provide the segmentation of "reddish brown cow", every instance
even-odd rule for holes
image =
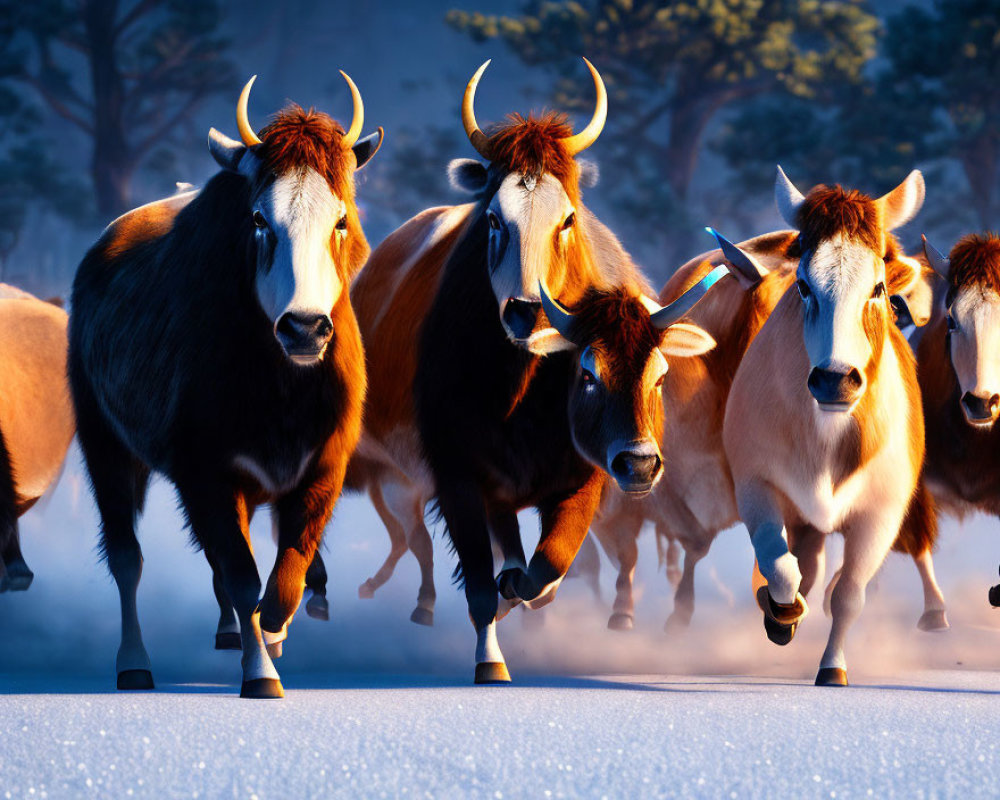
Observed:
[[[961,517],[972,510],[1000,516],[1000,428],[995,424],[1000,412],[1000,238],[993,234],[965,236],[952,249],[947,259],[925,242],[928,261],[945,282],[934,309],[933,318],[917,349],[918,373],[923,398],[927,449],[924,479],[933,496],[937,510]],[[991,604],[1000,607],[1000,586],[992,587],[989,594]],[[933,512],[926,524],[932,527],[936,522]]]

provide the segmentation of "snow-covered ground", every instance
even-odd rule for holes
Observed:
[[[434,629],[410,624],[419,574],[410,555],[374,600],[359,600],[356,587],[377,570],[388,548],[387,538],[365,498],[345,498],[326,535],[332,617],[328,624],[297,616],[279,666],[288,695],[283,702],[240,701],[238,654],[212,650],[216,611],[204,557],[190,551],[169,486],[156,482],[139,532],[146,557],[139,612],[159,689],[138,695],[115,693],[113,664],[118,637],[117,590],[94,556],[96,520],[75,449],[54,497],[22,519],[22,548],[37,577],[29,592],[0,596],[0,797],[149,797],[608,796],[813,797],[994,796],[1000,775],[1000,671],[1000,614],[985,603],[1000,557],[996,522],[978,518],[944,525],[937,565],[954,629],[944,634],[920,634],[913,626],[921,610],[920,584],[911,563],[891,555],[849,640],[851,689],[816,689],[811,684],[828,630],[818,599],[792,645],[781,649],[767,642],[749,593],[750,549],[743,528],[724,533],[699,568],[696,625],[682,636],[661,631],[672,602],[649,532],[641,540],[636,630],[623,635],[605,629],[615,574],[606,564],[600,603],[581,582],[567,581],[554,604],[541,612],[514,613],[500,624],[500,639],[515,682],[509,688],[471,686],[474,641],[461,594],[449,583],[453,560],[439,535],[435,540],[438,605]],[[266,513],[253,523],[255,551],[264,573],[273,560]],[[524,516],[527,542],[537,537],[530,514]],[[836,564],[840,541],[831,536],[830,564]]]

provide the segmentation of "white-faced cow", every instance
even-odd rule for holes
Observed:
[[[261,632],[279,642],[302,596],[306,571],[340,491],[347,463],[360,434],[365,377],[361,340],[347,288],[370,252],[358,219],[353,173],[377,151],[383,132],[362,139],[363,109],[357,87],[347,78],[355,102],[353,122],[347,132],[327,115],[290,105],[257,135],[247,119],[247,100],[252,81],[243,90],[236,114],[241,143],[211,130],[208,147],[222,169],[201,191],[182,194],[135,210],[113,222],[83,260],[74,281],[69,339],[69,371],[81,442],[102,522],[101,547],[121,595],[122,640],[117,659],[119,689],[152,689],[153,681],[138,622],[135,596],[143,563],[134,528],[152,469],[173,481],[195,541],[202,547],[238,617],[242,636],[243,697],[275,697],[284,694]],[[248,520],[255,506],[268,502],[278,533],[278,554],[263,596],[248,538]]]
[[[4,284],[0,284],[0,592],[27,590],[34,577],[21,553],[18,520],[49,488],[59,476],[75,427],[72,403],[66,377],[67,315],[61,307]]]
[[[459,158],[448,167],[452,185],[476,197],[476,203],[427,209],[407,222],[378,245],[351,291],[365,343],[370,388],[362,439],[348,470],[347,486],[367,490],[390,535],[391,551],[379,570],[359,587],[359,596],[369,598],[392,574],[396,564],[409,548],[420,563],[421,581],[412,621],[432,625],[435,597],[432,542],[424,522],[424,510],[435,489],[419,440],[413,401],[420,328],[440,285],[445,264],[462,241],[467,249],[469,226],[482,217],[495,233],[475,243],[483,251],[473,256],[490,259],[499,297],[496,312],[508,338],[526,352],[545,353],[550,346],[566,346],[554,329],[542,323],[538,285],[541,279],[562,298],[575,300],[587,286],[612,287],[626,280],[632,265],[616,239],[581,202],[580,187],[596,180],[596,167],[573,157],[597,140],[607,114],[606,92],[598,72],[587,62],[597,93],[596,111],[587,127],[576,135],[557,115],[538,120],[513,115],[489,137],[477,126],[474,109],[475,91],[489,62],[481,66],[467,85],[462,104],[463,125],[472,143],[489,163]],[[529,143],[533,137],[544,142],[563,141],[551,149],[556,158],[528,177],[513,168],[509,152],[520,138]],[[569,246],[562,258],[549,258],[551,248]]]
[[[790,641],[807,610],[804,597],[819,575],[826,534],[839,530],[844,536],[844,566],[831,598],[832,630],[816,681],[820,685],[847,685],[844,647],[847,631],[863,609],[866,586],[888,553],[916,493],[924,452],[923,418],[914,360],[907,343],[893,323],[885,261],[894,230],[920,209],[924,195],[923,177],[915,170],[900,186],[878,200],[838,187],[817,187],[804,197],[778,168],[776,200],[783,218],[798,230],[800,248],[796,287],[786,292],[746,352],[734,379],[726,410],[723,435],[740,516],[748,527],[761,575],[767,581],[756,592],[769,638],[780,645]]]
[[[668,411],[661,445],[664,455],[664,478],[649,497],[635,502],[609,486],[592,530],[619,568],[616,599],[608,627],[621,631],[633,628],[633,578],[638,555],[637,539],[646,520],[654,524],[658,548],[674,591],[674,608],[667,621],[667,629],[689,625],[694,609],[694,573],[697,563],[705,557],[719,532],[739,522],[732,478],[722,440],[722,421],[733,377],[748,346],[794,279],[799,259],[799,236],[797,231],[777,231],[734,245],[710,228],[721,248],[702,254],[680,268],[661,291],[660,301],[667,303],[716,264],[727,263],[734,267],[734,278],[721,281],[711,294],[691,311],[689,319],[714,337],[717,347],[700,357],[679,361],[664,381],[664,404]],[[923,326],[930,317],[931,288],[919,263],[904,255],[889,241],[884,259],[891,302],[900,326]],[[919,566],[930,565],[929,541],[920,537],[920,525],[906,525],[893,547],[913,554]],[[927,628],[935,611],[926,611],[920,625]],[[935,604],[940,594],[929,588],[927,604]],[[923,519],[912,511],[907,522]],[[683,546],[683,570],[678,555]]]
[[[966,236],[956,244],[947,258],[925,242],[927,260],[944,281],[932,321],[917,347],[918,373],[923,400],[926,430],[925,481],[932,494],[938,510],[961,517],[973,509],[1000,516],[1000,428],[995,424],[1000,413],[1000,236],[987,234]],[[1000,585],[989,589],[990,604],[1000,607]]]

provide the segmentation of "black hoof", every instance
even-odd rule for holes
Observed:
[[[475,673],[475,684],[489,685],[490,684],[503,684],[510,683],[511,679],[505,663],[501,662],[485,662],[476,664]]]
[[[412,622],[417,624],[430,627],[434,625],[434,612],[425,608],[417,606],[411,614],[410,619]]]
[[[949,629],[950,625],[947,619],[946,612],[943,610],[930,610],[925,612],[918,621],[917,626],[919,630],[927,632],[941,632]]]
[[[242,650],[242,642],[240,633],[236,632],[217,632],[215,638],[215,650]]]
[[[150,690],[154,689],[154,684],[152,675],[149,670],[139,669],[133,669],[120,672],[117,677],[117,690]]]
[[[325,595],[313,594],[306,605],[306,612],[309,617],[323,621],[329,621],[329,604]]]
[[[634,629],[634,620],[631,614],[616,612],[609,619],[607,625],[608,629],[618,631],[628,631]]]
[[[29,571],[26,573],[8,574],[5,580],[6,584],[6,590],[14,592],[27,590],[33,582],[34,574]]]
[[[815,686],[841,686],[845,687],[849,685],[848,682],[846,670],[839,668],[821,668],[818,673],[815,682]]]
[[[995,585],[989,589],[989,601],[992,607],[1000,607],[1000,585]]]
[[[769,640],[778,645],[783,646],[789,644],[794,637],[799,622],[804,614],[804,608],[798,599],[791,605],[777,604],[770,596],[767,586],[761,586],[758,590],[756,599],[764,615],[763,621],[766,634]]]
[[[262,678],[242,682],[240,697],[254,699],[275,699],[284,697],[283,687],[278,679]]]

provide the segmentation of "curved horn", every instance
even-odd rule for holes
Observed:
[[[699,301],[703,298],[708,291],[720,278],[729,273],[729,270],[724,264],[716,267],[698,282],[671,303],[655,312],[651,313],[651,322],[656,329],[664,330],[682,318]]]
[[[926,236],[922,235],[922,239],[925,255],[929,264],[939,276],[945,280],[949,280],[950,268],[950,259],[944,255],[939,251],[927,240]]]
[[[805,198],[789,179],[779,164],[776,171],[775,192],[776,205],[784,221],[793,228],[797,228],[798,224],[797,215],[800,207]]]
[[[258,137],[249,121],[247,112],[249,95],[257,76],[253,75],[245,85],[240,95],[237,106],[237,125],[243,144],[249,147],[253,147],[262,144],[262,140]]]
[[[571,156],[579,153],[591,146],[598,139],[606,122],[608,105],[606,88],[600,74],[587,58],[583,58],[593,78],[596,94],[596,107],[590,123],[580,132],[568,137],[563,140],[564,145]]]
[[[551,326],[565,339],[574,344],[580,344],[574,340],[576,323],[573,315],[554,299],[550,297],[543,282],[539,281],[541,304]]]
[[[364,120],[364,107],[360,92],[354,82],[343,70],[339,70],[349,87],[352,96],[353,106],[353,115],[351,124],[343,138],[343,142],[346,147],[353,147],[358,140],[362,131]]]
[[[475,94],[479,82],[485,70],[492,61],[487,59],[479,68],[468,83],[463,97],[462,108],[462,120],[465,131],[472,145],[479,154],[488,160],[491,159],[489,144],[489,139],[478,126],[475,116],[474,107]]]

